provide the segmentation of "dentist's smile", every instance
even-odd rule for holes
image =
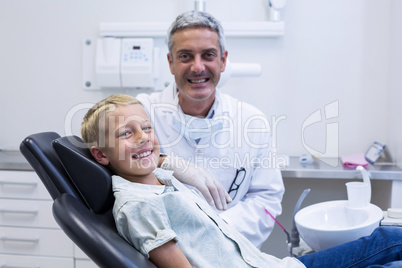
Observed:
[[[199,84],[204,83],[210,80],[208,79],[210,78],[203,78],[205,79],[192,80],[188,79],[189,82],[193,84]]]

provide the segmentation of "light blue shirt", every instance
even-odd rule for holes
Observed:
[[[117,176],[113,176],[113,189],[116,200],[113,209],[113,213],[118,231],[122,237],[148,258],[150,251],[172,240],[176,241],[178,246],[190,262],[193,267],[305,267],[299,261],[293,258],[286,258],[282,260],[266,254],[262,253],[256,248],[244,237],[232,228],[221,218],[216,214],[206,202],[191,191],[173,177],[172,172],[159,169],[155,169],[154,173],[163,185],[149,185],[134,183]]]

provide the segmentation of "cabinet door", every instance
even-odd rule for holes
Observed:
[[[52,200],[50,195],[41,181],[35,172],[29,171],[0,171],[0,198],[14,198],[31,199],[35,199]]]
[[[75,266],[76,264],[75,268],[94,268],[98,266],[78,247],[78,246],[74,244],[74,250]]]
[[[32,228],[22,228],[0,227],[0,253],[7,254],[35,255],[65,257],[73,257],[73,244],[69,238],[61,230]]]
[[[36,227],[45,228],[55,228],[60,229],[53,217],[52,212],[52,205],[53,201],[41,200],[32,200],[4,199],[0,199],[0,225],[3,226]]]
[[[96,268],[98,267],[95,263],[90,260],[88,260],[76,259],[75,262],[75,268]]]
[[[0,254],[0,267],[5,268],[50,268],[74,268],[74,262],[73,258],[62,258],[46,257],[28,256],[8,255],[4,254]]]

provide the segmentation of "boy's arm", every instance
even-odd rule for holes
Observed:
[[[191,265],[186,257],[173,240],[172,240],[159,247],[154,249],[149,252],[149,257],[150,261],[154,263],[158,267],[166,268],[173,267],[191,267]]]

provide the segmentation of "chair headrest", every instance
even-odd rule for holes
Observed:
[[[52,145],[69,176],[79,191],[90,209],[96,213],[101,213],[113,206],[114,200],[112,189],[111,172],[95,160],[83,140],[76,136],[66,136],[54,140]]]

